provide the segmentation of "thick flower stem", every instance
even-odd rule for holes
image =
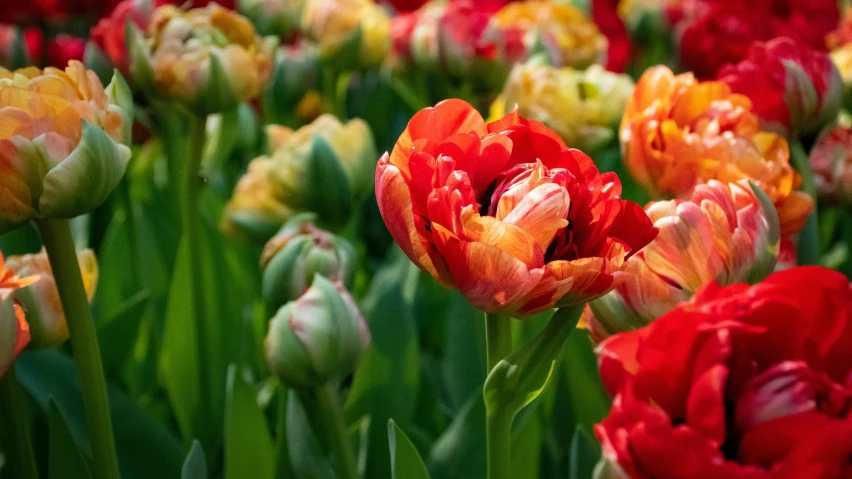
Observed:
[[[97,336],[86,294],[68,221],[64,219],[40,219],[37,224],[48,255],[67,322],[76,365],[79,373],[85,417],[91,444],[95,479],[119,479],[119,471],[107,393],[107,389]]]
[[[201,180],[200,174],[205,138],[206,116],[195,116],[191,118],[189,133],[189,149],[183,171],[182,191],[180,195],[181,243],[188,260],[189,274],[189,292],[193,307],[195,321],[196,345],[198,353],[198,363],[201,367],[199,380],[200,398],[213,398],[207,371],[203,369],[208,364],[206,316],[202,287],[200,234],[201,226],[199,213]],[[202,401],[202,408],[208,401]],[[202,413],[199,417],[209,417]]]
[[[330,384],[314,388],[314,393],[318,410],[318,420],[322,422],[337,469],[339,479],[358,479],[357,467],[354,453],[347,429],[343,412],[338,396],[338,388]]]
[[[798,140],[791,140],[790,145],[791,162],[802,177],[802,189],[814,199],[814,211],[810,214],[804,227],[799,234],[797,249],[798,261],[800,265],[813,265],[819,263],[820,253],[819,233],[818,228],[817,195],[814,177],[809,158],[802,145]]]
[[[487,372],[490,372],[499,361],[509,355],[512,351],[512,337],[511,318],[491,313],[485,313],[486,348],[487,356]]]
[[[501,408],[495,410],[490,408],[486,411],[487,470],[487,479],[511,479],[511,450],[510,446],[511,434],[511,427],[515,414]]]
[[[2,432],[2,443],[10,459],[15,476],[21,479],[38,479],[38,469],[32,445],[32,440],[21,390],[14,373],[14,366],[13,364],[0,380],[0,420],[0,432]]]

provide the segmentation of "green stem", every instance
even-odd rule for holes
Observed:
[[[277,433],[277,444],[275,473],[274,477],[277,479],[288,479],[294,477],[290,462],[289,449],[287,439],[287,420],[288,398],[289,393],[287,387],[282,384],[279,387],[278,408],[277,412],[278,416],[276,429]]]
[[[3,446],[10,458],[15,477],[22,479],[39,479],[38,470],[36,460],[32,446],[32,441],[24,403],[21,390],[15,376],[13,363],[0,380],[0,409],[4,412],[0,416],[2,439]]]
[[[201,178],[200,174],[205,138],[206,116],[193,116],[190,122],[189,135],[189,148],[184,167],[182,189],[179,199],[181,226],[181,244],[187,256],[189,269],[189,294],[191,295],[195,321],[196,344],[198,349],[198,362],[201,366],[199,381],[200,398],[211,398],[213,393],[209,383],[209,376],[203,368],[208,362],[206,318],[202,288],[202,263],[199,232],[202,226],[199,220]],[[207,401],[203,400],[200,407],[206,407]],[[205,414],[200,414],[199,417],[210,417]]]
[[[322,71],[323,88],[323,92],[327,105],[327,111],[343,121],[343,106],[340,98],[339,81],[341,76],[340,72],[333,67],[329,66]]]
[[[814,210],[809,216],[804,227],[799,233],[797,248],[798,261],[800,265],[810,265],[819,264],[821,254],[819,236],[817,202],[817,194],[814,177],[809,158],[802,145],[798,140],[790,140],[790,154],[791,162],[802,177],[802,189],[814,199]]]
[[[107,389],[98,341],[73,242],[68,220],[62,219],[41,219],[37,222],[53,273],[68,326],[75,360],[79,374],[85,417],[91,444],[95,479],[119,479],[119,471],[110,412]]]
[[[486,413],[487,466],[487,479],[511,479],[511,449],[510,445],[511,435],[511,426],[516,414],[509,414],[507,410],[501,409],[488,409]]]
[[[318,419],[322,422],[324,431],[327,437],[331,451],[335,461],[340,479],[358,479],[357,465],[345,421],[341,404],[339,400],[336,385],[328,384],[314,388],[314,393],[318,410]]]
[[[491,371],[497,363],[512,352],[512,337],[511,318],[491,313],[485,313],[486,346],[487,356],[487,372]]]

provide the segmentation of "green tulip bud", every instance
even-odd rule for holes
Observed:
[[[282,46],[277,51],[269,85],[263,94],[264,113],[268,122],[295,127],[311,122],[323,113],[323,99],[319,93],[320,83],[320,64],[319,49],[314,45],[304,41],[292,46]]]
[[[294,387],[311,387],[338,382],[353,373],[370,342],[369,330],[353,299],[340,283],[333,283],[320,275],[316,275],[310,288],[299,298],[281,307],[271,321],[265,344],[266,358],[270,370],[285,383]]]
[[[263,296],[271,312],[275,311],[289,301],[297,299],[310,287],[315,275],[320,275],[333,281],[338,281],[350,288],[354,278],[356,255],[354,247],[346,240],[314,226],[313,222],[315,215],[307,213],[292,218],[265,246],[261,259],[261,266],[263,270]]]
[[[273,35],[283,38],[287,38],[298,31],[305,0],[239,0],[238,4],[240,12],[251,20],[260,35]]]

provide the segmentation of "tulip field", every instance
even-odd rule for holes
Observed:
[[[852,467],[852,2],[833,0],[5,0],[0,8],[0,479],[851,479]]]

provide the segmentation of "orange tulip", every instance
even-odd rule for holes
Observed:
[[[621,184],[615,173],[600,174],[591,159],[579,150],[569,149],[555,132],[538,122],[521,118],[516,112],[488,124],[474,108],[463,100],[451,99],[420,111],[413,117],[389,156],[386,152],[377,166],[376,191],[381,215],[395,240],[414,263],[432,274],[442,285],[457,288],[478,309],[520,317],[552,308],[581,304],[604,294],[617,285],[625,261],[652,240],[658,232],[640,206],[620,198]]]
[[[38,276],[19,277],[10,269],[6,267],[2,253],[0,253],[0,377],[4,374],[8,367],[28,343],[30,339],[29,328],[24,316],[23,309],[13,301],[12,296],[15,291],[30,285],[39,280]]]
[[[779,225],[775,209],[765,196],[761,197],[753,191],[746,181],[725,184],[713,179],[707,184],[697,186],[689,199],[652,202],[645,210],[660,232],[656,239],[628,261],[624,281],[610,293],[590,303],[585,318],[589,329],[596,339],[643,326],[674,308],[680,302],[689,300],[695,291],[715,281],[722,286],[744,281],[757,282],[773,272],[779,251]]]
[[[768,195],[778,209],[782,236],[789,236],[802,228],[814,205],[812,197],[795,190],[802,180],[789,164],[789,149],[786,140],[777,134],[759,130],[759,118],[753,113],[751,101],[745,96],[731,93],[730,87],[718,81],[698,82],[691,73],[675,75],[667,67],[659,66],[647,70],[638,82],[623,117],[620,129],[623,156],[632,175],[655,197],[687,197],[696,185],[714,179],[724,182],[734,182],[744,179],[751,179]]]

